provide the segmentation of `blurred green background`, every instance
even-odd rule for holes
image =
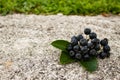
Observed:
[[[17,13],[34,14],[53,14],[62,13],[66,15],[95,15],[103,13],[107,13],[118,14],[120,13],[120,0],[0,0],[0,14],[4,15],[8,14]]]

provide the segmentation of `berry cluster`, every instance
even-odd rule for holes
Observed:
[[[110,46],[108,44],[108,40],[109,39],[105,38],[101,40],[100,41],[97,37],[97,34],[95,32],[91,32],[91,29],[87,28],[84,30],[84,32],[86,36],[87,37],[89,36],[89,38],[85,38],[81,34],[77,36],[73,36],[71,39],[71,43],[68,45],[67,49],[69,53],[69,55],[73,58],[77,59],[78,60],[88,60],[93,57],[97,57],[101,59],[102,59],[110,57]]]

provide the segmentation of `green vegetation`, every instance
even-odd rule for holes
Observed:
[[[62,13],[66,15],[70,15],[74,14],[81,15],[94,15],[102,13],[109,13],[116,14],[120,13],[120,0],[0,0],[0,13],[4,15],[14,13],[19,13],[32,14],[30,13],[39,14],[53,14]]]

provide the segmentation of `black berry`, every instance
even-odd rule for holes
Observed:
[[[93,39],[97,37],[96,33],[93,32],[89,34],[90,39]]]
[[[108,44],[108,40],[104,39],[100,41],[100,43],[102,46],[106,46]]]
[[[110,47],[111,46],[107,45],[103,47],[104,52],[109,52],[110,51]]]
[[[99,57],[101,59],[105,59],[103,58],[107,57],[107,53],[103,52],[100,52]]]
[[[88,43],[87,46],[89,49],[93,48],[94,47],[93,43]]]
[[[75,58],[80,60],[82,56],[81,55],[80,53],[76,53],[75,56]]]
[[[87,45],[87,43],[88,43],[86,39],[81,39],[80,41],[80,45],[83,46]]]
[[[95,45],[100,43],[100,40],[96,38],[95,38],[90,41],[94,44],[95,44]]]
[[[75,45],[73,48],[74,51],[79,51],[80,49],[79,45]]]
[[[78,43],[78,41],[76,37],[74,35],[71,39],[71,44],[73,45],[77,45]]]
[[[90,58],[91,57],[87,54],[86,53],[83,57],[84,62],[85,61],[88,61]]]
[[[81,47],[82,54],[83,53],[87,53],[88,51],[88,47],[86,46],[85,46]]]
[[[78,41],[79,41],[84,38],[83,37],[83,36],[81,34],[77,36]]]
[[[91,29],[87,28],[84,30],[84,32],[87,36],[88,35],[91,33]]]
[[[95,49],[91,49],[93,50],[90,50],[89,54],[93,56],[96,56],[97,55],[97,51]]]
[[[69,54],[71,57],[75,56],[75,52],[71,50],[69,53]]]
[[[100,45],[98,43],[95,47],[95,50],[98,51],[101,49]]]
[[[67,48],[68,51],[72,50],[72,45],[70,43]]]

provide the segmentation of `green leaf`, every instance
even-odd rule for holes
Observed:
[[[88,61],[80,61],[80,63],[87,71],[91,72],[95,71],[98,67],[98,63],[96,58],[94,57],[92,58]]]
[[[69,52],[62,51],[60,58],[60,63],[63,64],[67,64],[75,62],[76,60],[70,57],[68,53]]]
[[[50,44],[53,46],[64,51],[66,51],[66,48],[69,43],[68,41],[62,40],[58,40],[54,41]]]

